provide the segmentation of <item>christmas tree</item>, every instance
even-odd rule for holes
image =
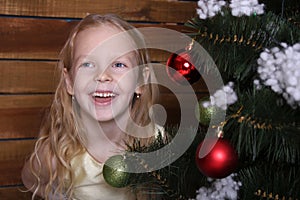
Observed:
[[[229,139],[238,153],[240,166],[237,171],[242,185],[240,189],[239,199],[300,199],[300,193],[300,81],[300,14],[300,5],[299,1],[250,1],[232,1],[228,2],[220,1],[199,1],[198,18],[193,19],[186,24],[196,30],[195,38],[213,57],[225,83],[234,82],[234,89],[238,100],[227,108],[226,123],[223,128],[225,138]]]
[[[300,199],[300,2],[296,0],[266,0],[262,1],[248,0],[233,0],[229,1],[215,0],[198,0],[197,16],[185,24],[193,30],[189,35],[209,53],[218,68],[224,82],[225,86],[210,96],[210,101],[199,101],[200,119],[204,119],[197,128],[197,135],[189,149],[177,160],[165,168],[136,176],[132,180],[137,188],[145,181],[153,187],[149,193],[160,195],[164,199],[256,199]],[[225,148],[232,148],[237,152],[238,164],[231,163],[230,167],[225,167],[228,172],[224,172],[224,167],[220,171],[210,172],[205,170],[213,166],[212,161],[197,159],[197,148],[203,140],[209,126],[215,127],[222,136],[222,146],[225,141],[230,143]],[[220,124],[210,124],[206,121],[214,116],[216,107],[227,111],[224,121]],[[151,147],[145,148],[138,145],[131,147],[132,151],[146,152],[161,148],[166,142],[162,139],[156,141]],[[222,105],[222,100],[220,94],[226,94],[227,102]],[[236,159],[232,153],[227,155],[230,163]],[[209,71],[209,66],[200,66],[200,71]],[[172,135],[173,127],[167,131]],[[224,151],[224,147],[218,147]]]

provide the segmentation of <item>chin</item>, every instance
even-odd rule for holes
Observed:
[[[103,112],[101,115],[97,115],[96,118],[97,121],[100,122],[107,122],[115,120],[114,119],[112,115],[107,115],[105,114],[104,116]]]

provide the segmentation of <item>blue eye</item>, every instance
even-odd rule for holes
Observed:
[[[125,68],[128,66],[123,63],[117,62],[118,63],[114,63],[113,67],[120,68]]]
[[[81,64],[81,66],[87,68],[94,67],[94,64],[90,62],[85,62]]]

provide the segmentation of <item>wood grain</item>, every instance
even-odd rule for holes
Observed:
[[[70,31],[77,23],[77,21],[55,20],[38,19],[30,18],[13,18],[1,17],[0,20],[0,57],[3,58],[28,59],[57,59],[60,50],[67,39]]]
[[[50,105],[53,99],[53,95],[44,95],[38,94],[40,95],[0,95],[0,135],[1,133],[0,139],[19,138],[29,138],[36,137],[38,133],[40,126],[41,121],[45,111]]]
[[[8,187],[0,188],[0,196],[1,200],[31,200],[31,193],[29,192],[25,192],[26,190],[26,188],[22,186],[12,186]]]
[[[7,15],[41,16],[46,17],[82,18],[89,13],[100,13],[98,14],[113,13],[118,14],[126,20],[156,22],[173,22],[177,23],[179,22],[184,23],[195,15],[196,2],[174,1],[167,1],[135,0],[103,0],[99,1],[87,0],[84,1],[80,0],[57,0],[51,1],[29,0],[25,1],[21,0],[1,0],[0,13]]]
[[[28,108],[47,107],[51,105],[53,95],[49,94],[39,94],[35,95],[0,95],[0,109],[15,108],[13,109]]]
[[[26,108],[4,109],[0,109],[0,139],[11,139],[30,138],[37,137],[39,132],[41,122],[45,112],[45,108],[41,107],[43,108]]]
[[[78,22],[78,20],[41,19],[37,18],[20,18],[0,17],[0,58],[13,59],[30,59],[57,60],[60,51],[68,37],[70,31]],[[191,32],[192,30],[184,26],[165,24],[156,24],[132,23],[136,27],[151,27],[166,28],[182,32]],[[170,53],[157,50],[151,50],[151,60],[157,62],[166,61],[170,54]]]
[[[54,91],[57,85],[59,77],[56,68],[56,62],[28,61],[0,61],[0,93],[50,93]]]
[[[1,174],[0,179],[0,185],[11,185],[20,184],[21,182],[21,170],[27,157],[31,152],[33,149],[35,140],[14,140],[10,141],[0,141],[1,148],[0,149],[0,170]]]

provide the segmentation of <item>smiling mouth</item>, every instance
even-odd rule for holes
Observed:
[[[95,92],[91,95],[95,98],[112,98],[116,96],[116,94],[111,92]]]
[[[113,99],[114,98],[117,96],[115,93],[111,92],[94,92],[92,95],[93,98],[96,104],[100,104],[102,105],[111,103],[111,102]]]

